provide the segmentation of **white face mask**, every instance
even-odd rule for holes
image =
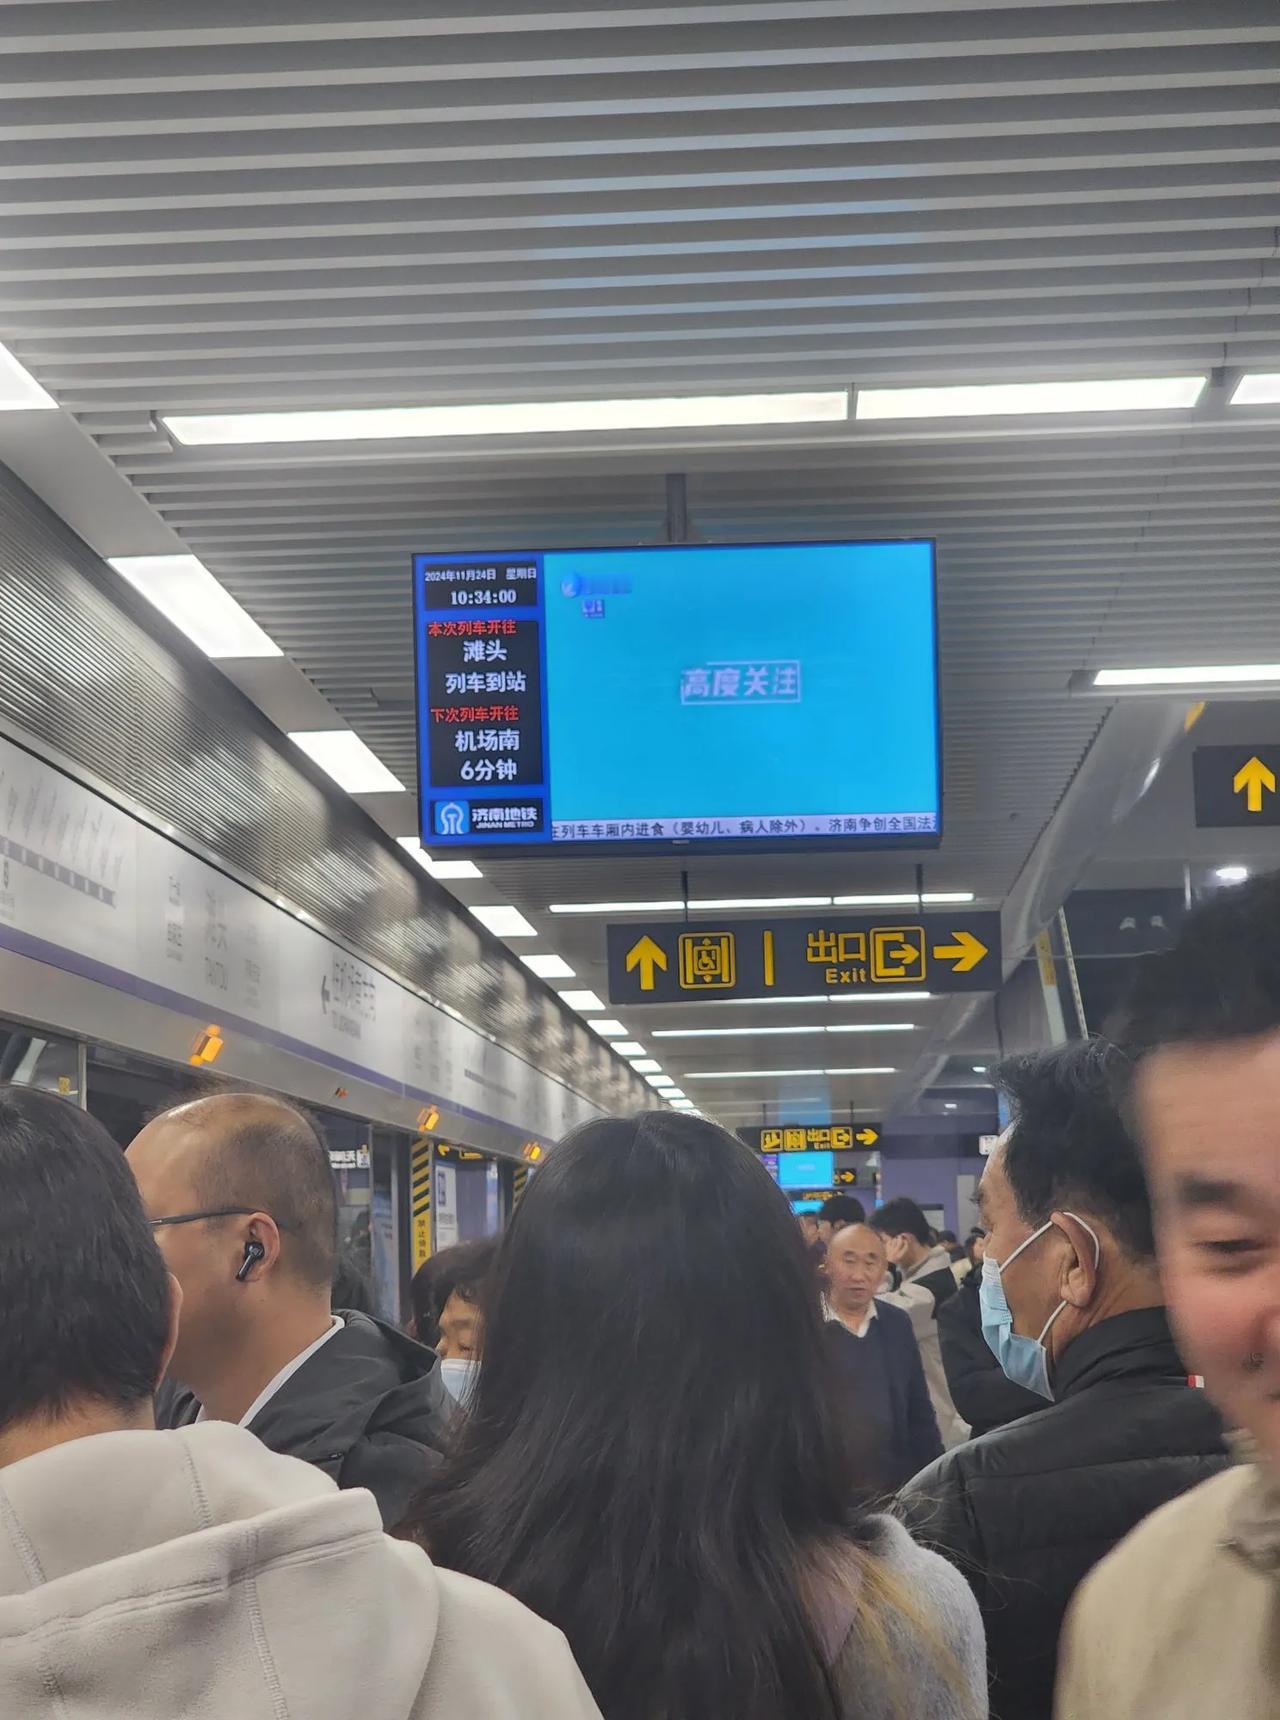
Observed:
[[[462,1407],[466,1407],[474,1393],[478,1379],[480,1364],[477,1360],[465,1358],[444,1358],[440,1363],[442,1382],[447,1392]]]

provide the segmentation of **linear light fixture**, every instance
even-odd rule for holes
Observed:
[[[602,1011],[607,1007],[593,990],[569,990],[558,993],[563,1002],[569,1007],[579,1012]]]
[[[703,1028],[652,1030],[652,1038],[675,1039],[737,1037],[782,1036],[816,1034],[872,1033],[913,1031],[915,1024],[908,1022],[858,1022],[829,1025],[816,1024],[734,1028]]]
[[[948,892],[925,892],[919,896],[914,892],[842,895],[833,897],[833,906],[913,906],[921,902],[925,905],[954,905],[971,903],[976,899],[973,891],[952,891]]]
[[[182,554],[111,557],[110,566],[213,660],[240,658],[276,658],[284,653],[195,555]]]
[[[925,905],[953,905],[974,902],[975,896],[973,891],[925,892],[922,898],[914,892],[881,893],[833,896],[825,895],[784,897],[692,898],[686,903],[682,900],[618,901],[549,904],[548,912],[559,915],[605,915],[639,913],[654,914],[682,912],[687,907],[692,912],[794,908],[820,908],[832,906],[913,906],[922,900]]]
[[[484,875],[473,862],[457,860],[435,860],[422,846],[420,839],[414,835],[396,838],[399,846],[425,871],[434,878],[441,881],[450,880],[479,879]]]
[[[853,1003],[897,1004],[904,1002],[931,1001],[934,995],[929,990],[896,992],[891,996],[882,993],[846,993],[828,994],[827,1001],[840,1004]]]
[[[474,862],[467,860],[432,860],[427,869],[432,877],[440,881],[452,881],[475,880],[483,877],[482,871]]]
[[[902,1002],[929,1001],[934,995],[927,991],[889,992],[883,989],[876,992],[856,992],[827,994],[825,1000],[834,1003],[863,1003],[896,1005]],[[824,1000],[821,995],[804,994],[797,996],[766,996],[717,1000],[716,1008],[779,1005],[801,1005],[812,1006]]]
[[[515,435],[539,435],[846,421],[849,413],[848,390],[817,392],[744,393],[671,397],[287,411],[163,416],[161,421],[175,440],[185,446],[209,446]]]
[[[668,1084],[667,1078],[660,1075],[649,1074],[645,1076],[645,1080],[650,1086],[656,1090],[664,1090]]]
[[[666,1090],[664,1096],[673,1102],[686,1100],[687,1096],[683,1090],[677,1086],[673,1085]]]
[[[631,1059],[631,1064],[637,1073],[645,1075],[662,1073],[662,1066],[656,1059],[642,1057],[637,1059]]]
[[[615,1042],[614,1049],[624,1056],[633,1057],[645,1056],[645,1048],[640,1042],[633,1040]]]
[[[1280,404],[1280,372],[1244,374],[1240,379],[1230,399],[1230,405]]]
[[[806,1068],[762,1070],[686,1071],[682,1078],[686,1080],[747,1080],[799,1078],[829,1075],[854,1076],[892,1075],[898,1072],[893,1067],[867,1067],[863,1068]]]
[[[1206,383],[1204,375],[1127,378],[862,389],[856,391],[855,417],[858,421],[1084,413],[1186,409],[1195,405]]]
[[[549,952],[525,955],[520,958],[523,964],[538,977],[547,980],[563,979],[575,977],[574,969],[560,956]]]
[[[589,1020],[587,1024],[600,1036],[610,1039],[629,1037],[630,1032],[621,1021],[611,1018]]]
[[[290,732],[288,737],[342,788],[350,794],[404,793],[404,785],[389,771],[356,733],[348,729]]]
[[[687,905],[690,911],[716,911],[831,906],[832,897],[826,895],[815,896],[690,899]],[[551,903],[548,912],[565,915],[591,915],[682,912],[687,904],[681,899],[652,901],[627,901],[584,903]]]
[[[517,908],[507,904],[484,904],[480,905],[468,905],[468,912],[496,936],[509,939],[530,938],[538,935],[536,930]]]
[[[1093,672],[1089,685],[1099,689],[1147,689],[1163,687],[1209,686],[1280,682],[1280,663],[1238,664],[1099,669]]]
[[[57,403],[5,346],[0,345],[0,411],[32,411],[57,410]]]

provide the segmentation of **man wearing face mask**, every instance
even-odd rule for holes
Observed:
[[[1139,1158],[1119,1110],[1128,1061],[1115,1047],[1092,1040],[1019,1059],[999,1072],[1016,1118],[987,1164],[979,1198],[988,1239],[980,1289],[983,1334],[1010,1379],[1045,1399],[1045,1409],[951,1451],[910,1483],[901,1498],[902,1512],[917,1535],[951,1557],[969,1578],[984,1613],[993,1681],[992,1710],[1006,1720],[1047,1720],[1051,1713],[1058,1638],[1071,1594],[1096,1562],[1148,1513],[1208,1477],[1228,1461],[1220,1420],[1204,1393],[1193,1386],[1170,1334],[1156,1269],[1151,1212]]]

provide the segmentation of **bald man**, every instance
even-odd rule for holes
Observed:
[[[867,1224],[854,1224],[836,1232],[828,1248],[825,1267],[827,1287],[826,1336],[835,1370],[849,1386],[874,1455],[875,1479],[882,1491],[893,1492],[942,1453],[942,1444],[910,1316],[875,1294],[887,1275],[885,1238]]]
[[[126,1153],[169,1270],[183,1288],[183,1308],[169,1379],[157,1407],[161,1425],[175,1427],[202,1420],[224,1420],[246,1427],[273,1450],[312,1462],[344,1487],[366,1487],[375,1495],[387,1527],[396,1526],[437,1459],[451,1412],[435,1354],[365,1314],[333,1312],[329,1303],[336,1244],[336,1200],[326,1147],[315,1125],[300,1111],[273,1096],[225,1093],[171,1109],[145,1126]]]

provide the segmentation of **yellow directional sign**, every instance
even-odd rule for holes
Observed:
[[[914,923],[832,913],[694,922],[609,925],[607,932],[609,995],[614,1004],[689,1002],[698,999],[836,996],[927,990],[941,994],[994,991],[1002,980],[1000,916],[993,912],[923,915]]]
[[[884,983],[919,982],[925,971],[925,952],[926,936],[924,927],[875,928],[871,935],[872,979]]]
[[[857,1181],[857,1173],[855,1169],[841,1169],[834,1173],[834,1182],[841,1185],[855,1185]]]
[[[629,974],[639,967],[641,991],[653,991],[655,984],[655,974],[656,970],[667,971],[668,959],[661,946],[648,936],[644,936],[627,952],[626,969]]]
[[[988,947],[970,932],[963,930],[952,931],[953,943],[933,947],[934,959],[952,962],[954,973],[963,974],[971,971],[989,954]]]
[[[774,1153],[822,1150],[847,1151],[855,1147],[870,1148],[880,1140],[880,1129],[870,1125],[859,1129],[848,1123],[816,1123],[812,1124],[780,1124],[763,1127],[744,1127],[737,1131],[739,1138],[756,1151]]]
[[[1260,826],[1280,826],[1280,743],[1249,743],[1233,746],[1208,746],[1194,749],[1193,774],[1196,824],[1201,828],[1256,828]]]
[[[1233,793],[1245,793],[1247,811],[1251,814],[1262,813],[1264,792],[1274,794],[1277,787],[1276,774],[1255,754],[1233,777]]]

